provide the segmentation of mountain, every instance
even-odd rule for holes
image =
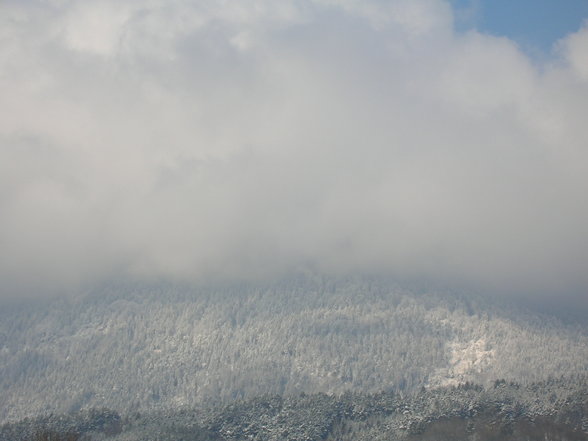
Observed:
[[[72,298],[25,302],[4,307],[0,313],[0,423],[54,413],[69,413],[105,407],[128,413],[185,409],[206,404],[226,404],[267,394],[289,397],[302,393],[386,392],[415,393],[423,388],[431,391],[471,382],[490,387],[497,378],[524,385],[564,376],[569,377],[588,374],[588,330],[585,326],[483,296],[461,295],[403,288],[387,281],[366,278],[330,279],[305,276],[265,285],[204,286],[115,284]]]

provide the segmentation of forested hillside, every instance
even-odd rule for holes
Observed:
[[[165,285],[150,286],[116,285],[73,299],[13,305],[0,311],[0,421],[14,421],[28,416],[72,412],[105,406],[125,413],[185,408],[206,403],[225,403],[266,394],[292,396],[302,392],[338,394],[346,391],[368,393],[391,390],[403,393],[473,382],[489,386],[497,377],[523,384],[588,372],[588,335],[585,328],[485,299],[427,292],[416,293],[385,282],[366,279],[326,280],[305,278],[286,281],[262,287],[244,286],[205,288]]]
[[[318,394],[290,396],[263,396],[222,406],[209,405],[180,411],[122,414],[106,409],[84,411],[67,415],[56,415],[8,424],[0,428],[0,441],[80,441],[101,440],[124,441],[234,441],[246,440],[267,441],[395,441],[493,441],[588,441],[588,384],[584,376],[531,384],[526,386],[499,381],[486,388],[468,383],[458,387],[447,387],[405,395],[391,391],[369,394],[347,392],[341,395]]]

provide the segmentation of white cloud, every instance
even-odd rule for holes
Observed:
[[[0,274],[5,290],[32,280],[39,286],[97,280],[117,274],[148,275],[194,279],[207,276],[265,276],[309,264],[325,271],[377,271],[404,277],[423,277],[509,290],[580,290],[588,287],[588,279],[581,264],[588,258],[588,209],[583,191],[587,186],[586,130],[585,29],[562,41],[563,62],[536,68],[511,41],[474,33],[454,34],[450,6],[442,1],[262,1],[96,1],[84,2],[6,2],[2,7],[0,55],[4,68],[0,77],[0,222]]]
[[[580,29],[577,33],[573,34],[561,42],[566,56],[572,70],[579,78],[585,81],[588,81],[588,22],[586,22],[583,28]]]
[[[124,33],[124,28],[130,17],[129,11],[124,3],[115,4],[102,1],[76,3],[67,14],[65,20],[64,38],[68,47],[74,50],[83,51],[105,56],[109,56],[116,52]]]

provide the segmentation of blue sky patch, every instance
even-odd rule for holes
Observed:
[[[456,12],[456,25],[458,30],[478,29],[478,31],[498,36],[504,36],[514,40],[520,45],[523,50],[533,53],[548,53],[555,42],[570,33],[576,31],[581,27],[584,20],[588,18],[588,0],[451,0]]]

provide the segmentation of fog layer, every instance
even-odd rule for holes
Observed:
[[[304,267],[331,274],[361,272],[455,283],[496,291],[585,295],[588,283],[588,26],[555,43],[550,60],[537,66],[510,40],[474,32],[456,33],[450,3],[439,0],[238,0],[128,0],[6,0],[0,6],[0,290],[5,294],[59,290],[116,277],[160,278],[196,281],[205,278],[268,278]]]

